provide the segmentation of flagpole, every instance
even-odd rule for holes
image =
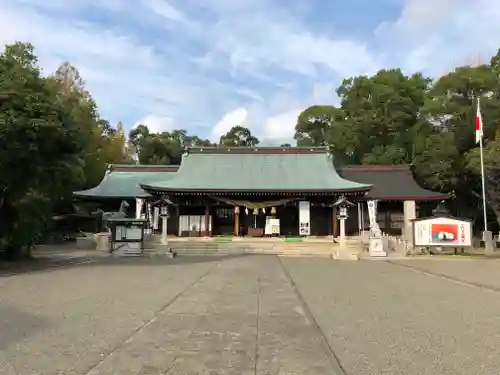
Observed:
[[[481,131],[479,139],[480,149],[480,163],[481,171],[482,191],[483,209],[484,229],[485,233],[488,229],[487,228],[487,216],[486,195],[485,184],[484,167],[483,144],[483,129],[482,118],[481,121],[481,127],[480,131]],[[479,110],[480,106],[480,100],[481,99],[477,98],[477,107]]]

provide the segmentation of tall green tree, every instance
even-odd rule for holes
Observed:
[[[371,77],[364,76],[356,77],[344,80],[337,91],[341,101],[341,108],[345,115],[344,130],[351,133],[349,147],[352,154],[352,162],[360,163],[364,161],[371,163],[408,163],[413,159],[414,139],[418,129],[419,115],[420,109],[424,102],[431,80],[418,73],[407,77],[398,69],[390,69],[388,70],[381,70]]]
[[[260,142],[258,138],[252,135],[249,129],[238,125],[233,127],[225,134],[220,137],[219,145],[223,146],[234,147],[253,147],[257,146]]]
[[[50,79],[55,80],[56,88],[59,92],[59,98],[73,115],[73,119],[78,123],[81,130],[89,136],[89,140],[84,157],[84,172],[85,178],[84,187],[93,187],[101,181],[108,165],[112,163],[116,164],[129,163],[133,162],[124,133],[123,124],[118,123],[116,128],[100,116],[97,105],[90,93],[86,90],[85,83],[77,68],[69,62],[63,62]]]
[[[201,146],[206,147],[213,146],[209,140],[203,139],[197,136],[189,135],[187,131],[183,129],[179,129],[169,132],[151,133],[146,125],[139,125],[130,131],[129,138],[130,148],[134,150],[139,164],[177,165],[181,163],[182,155],[187,147],[194,147]]]
[[[43,229],[47,222],[55,205],[64,197],[68,196],[74,188],[84,182],[84,152],[90,139],[89,134],[76,120],[71,104],[75,99],[62,97],[59,84],[54,79],[41,77],[33,46],[29,44],[17,43],[7,46],[0,56],[0,220],[0,236],[8,258],[17,258],[26,246],[30,245]]]

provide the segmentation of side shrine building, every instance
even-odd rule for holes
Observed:
[[[349,207],[346,228],[346,235],[355,235],[370,227],[366,202],[378,201],[376,219],[382,231],[398,235],[410,230],[411,222],[428,203],[447,199],[446,195],[423,189],[415,181],[408,165],[372,166],[348,166],[339,171],[335,167],[333,158],[326,148],[289,148],[271,147],[237,148],[187,148],[180,166],[124,165],[110,165],[101,183],[94,188],[73,193],[76,198],[100,202],[110,210],[117,210],[122,200],[136,202],[129,207],[136,207],[136,217],[145,217],[154,229],[159,229],[158,208],[152,209],[150,204],[165,195],[174,204],[169,209],[168,234],[178,236],[213,236],[217,235],[252,236],[276,235],[287,236],[339,236],[338,207],[335,203],[345,199],[353,204]],[[270,234],[269,229],[270,218],[275,226]]]

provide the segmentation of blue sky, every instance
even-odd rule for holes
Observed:
[[[0,44],[12,43],[17,40],[30,41],[36,46],[41,65],[46,73],[53,72],[62,61],[68,60],[80,70],[89,90],[97,101],[102,115],[113,123],[122,120],[128,129],[141,121],[156,131],[183,128],[194,134],[216,140],[233,125],[243,124],[262,140],[272,145],[291,139],[297,114],[309,105],[336,103],[335,89],[345,77],[372,73],[383,67],[401,67],[407,72],[420,71],[436,77],[457,65],[485,61],[500,47],[500,6],[496,0],[197,0],[0,0]]]

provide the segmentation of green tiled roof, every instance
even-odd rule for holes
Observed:
[[[167,180],[176,173],[171,170],[160,170],[163,166],[141,166],[141,168],[135,168],[135,166],[127,166],[127,168],[116,168],[116,171],[112,168],[108,171],[99,185],[93,188],[87,190],[79,191],[73,193],[74,197],[87,198],[127,198],[146,197],[150,195],[141,188],[139,184],[154,183]]]
[[[297,148],[198,148],[190,150],[184,155],[178,172],[171,178],[167,180],[141,184],[146,190],[155,191],[218,192],[322,192],[365,191],[370,189],[371,185],[346,180],[340,177],[336,171],[331,157],[324,148],[301,149]]]

